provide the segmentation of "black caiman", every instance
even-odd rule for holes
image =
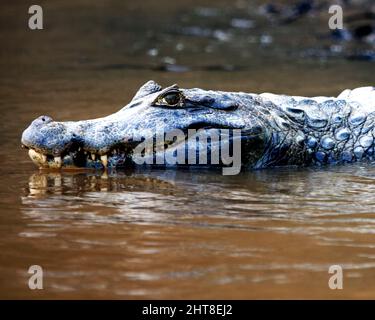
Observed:
[[[155,141],[155,133],[161,130],[166,134],[179,130],[184,134],[185,142],[192,137],[187,134],[193,130],[203,129],[210,134],[224,132],[232,145],[233,154],[236,151],[233,146],[236,137],[230,130],[240,131],[240,153],[239,166],[244,169],[255,169],[278,166],[302,166],[346,163],[373,160],[375,156],[374,142],[375,128],[375,87],[370,86],[344,91],[336,97],[308,97],[280,95],[266,93],[258,94],[204,90],[196,88],[192,89],[183,89],[175,85],[165,88],[153,81],[149,81],[140,88],[130,103],[117,112],[106,117],[90,120],[63,122],[54,121],[50,116],[39,116],[22,134],[22,146],[28,149],[29,155],[33,162],[42,168],[116,168],[134,165],[134,150],[148,139]],[[152,147],[148,154],[155,160],[159,152],[164,151],[174,145],[171,152],[176,153],[176,137],[168,141],[162,140],[162,145]],[[189,151],[176,159],[176,166],[193,164],[188,158]],[[221,146],[212,139],[206,152],[213,152]],[[159,165],[163,162],[149,162],[145,163]],[[219,160],[219,165],[228,165]],[[194,151],[200,153],[196,145]]]

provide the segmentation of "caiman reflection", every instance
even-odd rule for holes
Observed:
[[[375,267],[373,242],[375,202],[372,195],[375,191],[374,170],[372,166],[345,166],[318,170],[286,169],[264,170],[223,177],[210,171],[154,170],[123,173],[36,173],[31,175],[22,200],[22,216],[24,223],[18,237],[39,247],[33,251],[33,260],[42,264],[47,271],[45,280],[47,296],[70,297],[158,298],[215,297],[292,297],[331,297],[335,295],[354,296],[349,283],[359,283],[374,276]],[[346,289],[336,293],[328,288],[328,268],[337,263],[344,269]],[[360,290],[371,297],[373,286],[367,284]],[[310,288],[306,292],[307,278]]]

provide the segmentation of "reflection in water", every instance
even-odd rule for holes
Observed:
[[[37,212],[41,208],[60,207],[64,215],[67,208],[82,208],[89,205],[99,208],[110,207],[116,214],[107,215],[107,220],[116,219],[127,221],[151,221],[161,223],[167,223],[187,221],[189,216],[203,216],[207,219],[222,219],[232,224],[228,227],[245,227],[244,222],[252,222],[270,220],[274,222],[287,220],[295,222],[303,221],[310,226],[292,227],[290,231],[307,233],[319,233],[321,223],[330,224],[325,226],[324,232],[342,230],[346,227],[349,232],[374,233],[372,214],[375,210],[375,201],[372,195],[375,191],[375,172],[371,167],[345,166],[328,169],[280,169],[242,173],[237,176],[225,177],[215,172],[172,170],[167,171],[91,173],[37,173],[30,176],[27,196],[22,199],[23,204],[35,206]]]
[[[38,244],[37,256],[51,269],[48,274],[49,296],[135,297],[271,297],[329,297],[331,292],[326,289],[328,266],[339,263],[344,269],[347,281],[371,279],[375,272],[375,244],[372,237],[375,232],[375,201],[372,196],[375,191],[375,168],[357,165],[318,169],[278,169],[242,173],[237,176],[222,176],[214,172],[180,170],[120,172],[47,173],[41,172],[31,175],[22,202],[22,213],[26,222],[18,237]],[[374,289],[364,287],[359,291],[346,289],[347,296],[361,297],[361,293]],[[304,282],[309,279],[309,292],[304,291]],[[223,289],[213,295],[212,286]],[[44,248],[51,256],[39,252]]]

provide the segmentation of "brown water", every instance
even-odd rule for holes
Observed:
[[[44,4],[45,28],[42,32],[27,30],[27,3],[1,4],[1,77],[0,178],[0,298],[309,298],[375,298],[375,167],[371,165],[353,165],[312,169],[277,169],[243,173],[237,176],[225,177],[216,172],[182,170],[121,172],[111,174],[38,172],[19,145],[21,132],[37,115],[48,114],[59,120],[74,120],[104,116],[117,110],[128,101],[140,85],[151,78],[165,85],[177,82],[183,87],[198,87],[223,90],[259,92],[266,91],[309,95],[336,94],[343,88],[374,84],[374,65],[366,62],[350,62],[340,59],[296,59],[277,51],[290,45],[259,49],[259,45],[248,45],[249,58],[233,56],[247,50],[237,49],[235,41],[223,44],[217,39],[185,36],[173,31],[180,20],[187,25],[197,23],[192,5],[162,2],[136,4],[113,1],[112,5],[90,5],[85,1],[76,1],[71,6],[61,2]],[[27,286],[29,265],[42,265],[44,273],[44,290],[30,290]],[[344,269],[344,290],[329,290],[328,267],[339,264]],[[175,57],[177,64],[191,68],[183,72],[166,72],[159,66],[167,56]],[[203,1],[198,5],[223,8],[224,2]],[[306,26],[296,39],[301,44],[310,30]],[[213,66],[242,66],[229,72]],[[157,57],[148,56],[147,51],[158,47]],[[213,49],[206,52],[198,49],[209,44]]]

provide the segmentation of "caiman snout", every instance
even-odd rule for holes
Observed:
[[[62,156],[67,149],[72,145],[74,134],[70,133],[64,123],[56,122],[49,116],[43,115],[34,120],[24,132],[23,131],[21,142],[23,146],[29,149],[29,156],[34,163],[41,167],[61,167],[62,163]]]
[[[125,144],[121,145],[121,151],[116,143],[120,140],[116,135],[117,131],[114,128],[114,124],[111,120],[105,121],[92,120],[94,121],[60,122],[54,121],[51,117],[43,115],[35,119],[23,133],[21,140],[22,146],[28,149],[29,156],[36,165],[41,168],[80,168],[84,167],[89,168],[102,168],[114,164],[124,163],[127,157]]]

